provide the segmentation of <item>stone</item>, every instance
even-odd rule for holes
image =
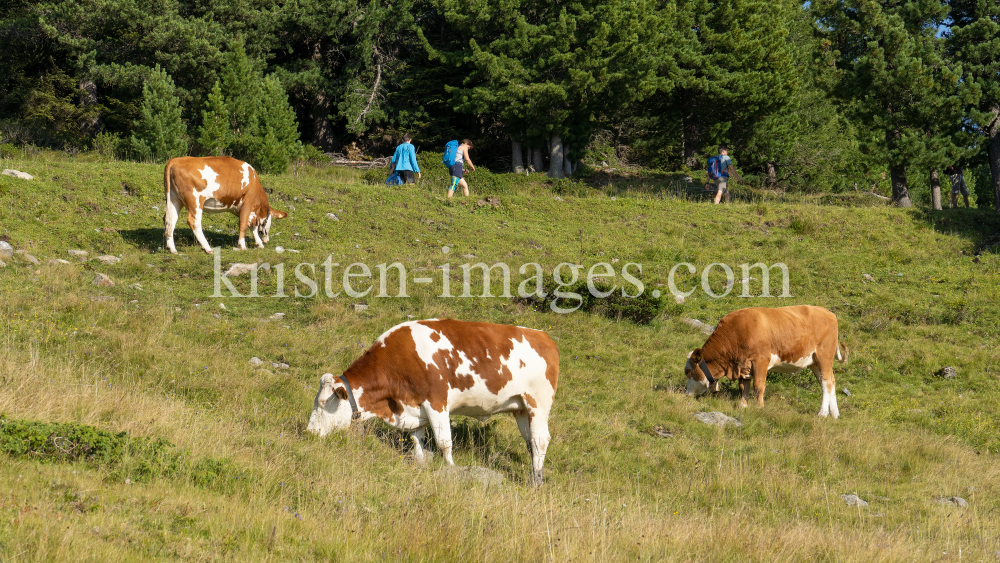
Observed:
[[[706,324],[696,319],[681,318],[682,322],[698,330],[707,335],[711,335],[714,331],[715,327]]]
[[[653,428],[653,434],[661,438],[672,438],[673,434],[667,429],[661,426],[657,426]]]
[[[847,506],[856,506],[867,507],[868,503],[855,494],[842,494],[841,496]]]
[[[969,505],[966,500],[960,497],[953,496],[951,497],[939,497],[934,499],[934,502],[940,504],[951,504],[960,508],[965,508]]]
[[[681,295],[674,295],[674,299],[677,304],[684,304],[685,302],[685,297]]]
[[[250,365],[253,367],[258,367],[263,365],[264,361],[257,357],[252,357],[249,361]]]
[[[225,310],[227,309],[225,305],[225,304],[220,302],[219,307],[220,309]]]
[[[6,241],[0,241],[0,260],[8,260],[12,258],[14,253],[13,247]]]
[[[445,466],[434,473],[438,478],[444,481],[450,481],[464,483],[475,483],[486,486],[499,486],[504,482],[504,478],[503,474],[491,469],[476,466]]]
[[[694,418],[706,424],[718,426],[723,426],[731,424],[738,427],[742,427],[742,423],[736,419],[728,416],[723,413],[715,411],[716,412],[704,412],[694,413]]]
[[[114,298],[110,296],[106,296],[100,295],[101,296],[96,296],[90,297],[91,301],[99,303],[108,302],[113,301]]]
[[[2,260],[0,260],[0,268],[5,267],[6,267],[6,263]]]
[[[66,260],[60,259],[50,259],[47,264],[54,265],[66,265],[70,264],[70,262]]]
[[[285,249],[281,246],[276,246],[275,248],[275,252],[280,254],[285,252]]]
[[[93,281],[93,284],[100,287],[112,287],[115,285],[112,279],[108,276],[104,274],[97,273]]]
[[[235,263],[230,266],[230,267],[223,275],[230,277],[239,276],[249,272],[253,271],[257,264]]]
[[[275,313],[270,316],[269,317],[270,320],[280,320],[284,318],[285,317],[285,313],[279,312],[280,313]]]
[[[289,369],[289,364],[282,362],[272,362],[272,367],[276,369]]]
[[[862,274],[862,279],[863,283],[874,282],[876,281],[874,277],[869,274],[865,273]]]
[[[215,313],[214,312],[213,317],[217,319],[221,319],[222,317],[219,313]]]
[[[957,371],[953,367],[947,366],[937,372],[937,375],[946,379],[951,379],[957,377]]]
[[[852,395],[852,394],[849,389],[845,388],[843,388],[842,391],[842,393],[848,397],[851,397]]]
[[[11,169],[5,169],[2,171],[2,175],[13,177],[26,180],[32,180],[33,176],[29,174],[15,170]]]
[[[83,259],[88,255],[87,251],[76,249],[71,249],[66,251],[72,256]]]
[[[139,290],[139,291],[143,290],[143,288],[140,283],[136,282],[136,283],[130,285],[129,287],[132,289]]]
[[[27,253],[23,253],[22,256],[24,260],[32,264],[33,265],[40,265],[41,261],[37,258],[32,255]]]
[[[120,258],[112,255],[103,255],[96,258],[100,263],[108,265],[113,265],[118,263],[122,260]]]
[[[326,218],[333,221],[339,221],[339,218],[333,213],[326,213]]]
[[[356,313],[360,313],[365,311],[370,307],[366,304],[361,303],[357,303],[355,304],[354,305],[354,310]]]

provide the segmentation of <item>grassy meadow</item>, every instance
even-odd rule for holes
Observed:
[[[370,186],[353,170],[317,166],[263,179],[273,206],[290,214],[274,225],[268,248],[235,252],[237,220],[230,215],[207,215],[206,236],[222,250],[221,263],[266,262],[255,298],[214,297],[214,259],[200,250],[182,216],[177,233],[178,256],[162,251],[163,167],[46,152],[18,153],[0,163],[36,176],[31,182],[0,176],[0,234],[42,262],[36,266],[18,253],[0,271],[0,412],[6,420],[80,424],[135,439],[166,440],[154,449],[128,445],[115,459],[0,454],[0,561],[666,561],[995,561],[1000,559],[1000,322],[999,217],[989,210],[907,210],[868,205],[859,198],[801,198],[742,190],[731,206],[709,206],[697,191],[627,178],[587,184],[470,174],[473,197],[446,200],[443,173],[425,169],[423,184],[405,187]],[[453,420],[456,463],[490,468],[504,475],[505,483],[492,487],[442,478],[440,455],[424,468],[410,462],[405,437],[375,421],[321,439],[304,432],[321,373],[342,371],[387,328],[409,319],[433,316],[514,324],[546,330],[559,344],[562,364],[542,488],[528,487],[529,457],[512,416]],[[821,392],[811,372],[769,376],[764,408],[737,409],[737,386],[724,381],[719,395],[695,400],[683,394],[685,355],[707,338],[680,320],[691,317],[711,324],[738,307],[819,304],[837,313],[850,361],[835,366],[841,419],[818,419]],[[554,314],[507,297],[441,298],[440,264],[451,263],[451,294],[460,295],[463,263],[510,264],[515,293],[521,264],[539,263],[549,279],[558,263],[611,263],[619,275],[625,263],[640,263],[645,290],[667,294],[665,310],[646,326],[591,313]],[[741,263],[787,264],[792,298],[741,297]],[[324,296],[321,263],[331,257],[336,292],[345,266],[359,261],[373,270],[372,293],[360,298]],[[702,270],[714,262],[734,268],[737,286],[725,298],[710,298],[700,287]],[[394,280],[379,298],[378,264],[402,262],[411,276],[403,299]],[[678,286],[696,291],[681,304],[667,295],[668,272],[682,261],[695,265],[697,273],[676,272]],[[742,427],[709,427],[691,417],[698,411],[720,411],[741,419]],[[320,292],[311,299],[292,271],[300,262],[315,264]],[[716,293],[726,286],[720,266],[707,277]],[[854,492],[870,504],[848,507],[840,496]],[[484,184],[500,205],[478,205]],[[954,495],[969,501],[966,508],[934,501]],[[94,286],[96,272],[111,276],[115,287]],[[284,299],[278,294],[277,264],[284,264]],[[108,253],[122,262],[105,266],[93,258]],[[946,365],[956,368],[954,380],[934,375]],[[232,282],[241,293],[249,290],[249,275]],[[780,294],[780,275],[772,269],[771,293]],[[437,276],[434,284],[413,283],[418,275]],[[86,261],[67,254],[68,249],[86,250]],[[760,295],[760,280],[749,280],[752,295]]]

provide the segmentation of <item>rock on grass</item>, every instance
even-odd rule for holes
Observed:
[[[112,279],[108,276],[104,274],[97,273],[93,281],[93,284],[100,287],[112,287],[115,285]]]
[[[723,426],[731,424],[738,427],[742,426],[742,423],[738,420],[716,411],[717,412],[701,412],[693,414],[694,418],[706,424],[718,426]]]
[[[841,497],[844,501],[846,505],[851,506],[856,506],[867,507],[868,503],[855,494],[842,494]]]

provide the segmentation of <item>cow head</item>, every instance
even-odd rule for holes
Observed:
[[[352,419],[352,411],[345,388],[342,382],[330,373],[324,373],[320,379],[320,387],[314,402],[314,408],[307,427],[308,431],[324,436],[333,430],[341,430],[349,427]]]
[[[702,355],[702,349],[698,348],[688,354],[687,361],[685,367],[685,374],[687,378],[687,394],[694,396],[702,396],[710,391],[718,393],[719,387],[719,383],[717,377],[722,377],[722,370],[713,363],[705,361]],[[708,373],[704,372],[706,367],[708,368]]]
[[[286,212],[279,211],[272,208],[267,207],[262,215],[265,218],[259,222],[257,228],[261,241],[265,244],[269,242],[269,232],[274,219],[281,219],[287,216]]]

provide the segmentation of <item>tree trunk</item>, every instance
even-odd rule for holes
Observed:
[[[564,178],[563,163],[563,146],[561,136],[557,133],[552,133],[550,140],[550,166],[549,175],[554,178]]]
[[[941,193],[941,187],[939,175],[939,171],[937,169],[933,169],[930,174],[930,182],[932,197],[932,205],[934,210],[942,210]]]
[[[329,104],[325,90],[322,86],[318,86],[312,104],[311,115],[313,135],[313,143],[319,146],[325,151],[333,151],[334,143],[332,128],[329,119]],[[321,44],[318,42],[314,44],[311,58],[314,63],[318,65],[322,64],[322,59]]]
[[[80,80],[79,84],[80,94],[80,102],[82,106],[92,106],[98,103],[97,87],[94,81],[85,78]],[[103,122],[100,113],[95,113],[92,117],[88,117],[80,122],[81,131],[87,136],[95,134],[102,129]]]
[[[540,147],[535,147],[532,151],[532,165],[536,173],[540,173],[544,172],[544,164],[542,155],[542,151]]]
[[[901,164],[890,164],[890,176],[892,188],[892,201],[900,207],[913,207],[909,197],[906,172],[905,166]]]
[[[698,153],[701,148],[701,134],[699,121],[696,112],[697,108],[696,95],[692,92],[682,92],[687,101],[684,103],[682,121],[682,138],[683,154],[685,165],[690,169],[694,170],[699,169],[700,161]]]
[[[994,203],[994,209],[1000,213],[1000,106],[993,106],[991,109],[993,117],[987,130],[989,138],[988,154],[992,180]]]
[[[767,182],[770,187],[777,183],[776,170],[775,164],[773,162],[769,162],[766,164],[767,172]]]
[[[520,142],[512,139],[512,166],[513,172],[519,174],[524,172],[524,168],[522,152],[522,147]]]
[[[564,169],[566,176],[572,176],[574,171],[572,162],[570,156],[570,149],[564,145],[563,158]]]

